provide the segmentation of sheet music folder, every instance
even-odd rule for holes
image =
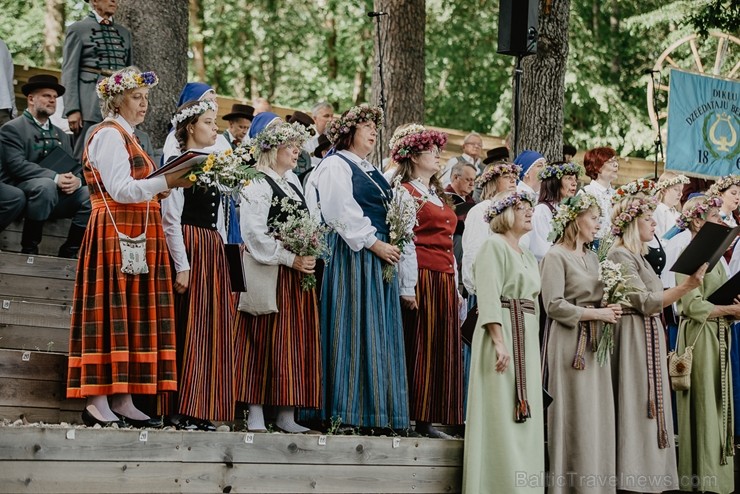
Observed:
[[[734,228],[708,222],[704,225],[679,257],[670,270],[674,272],[690,275],[697,271],[701,265],[708,261],[708,271],[711,271],[740,231],[740,226]]]
[[[156,170],[145,178],[152,178],[161,175],[182,170],[183,174],[204,161],[211,153],[201,150],[188,150],[179,156],[170,160],[167,164]]]
[[[740,272],[738,272],[710,295],[707,299],[710,302],[715,305],[734,305],[734,299],[740,295]]]
[[[56,146],[38,165],[51,170],[58,174],[62,174],[70,172],[76,175],[80,172],[82,168],[80,163],[60,146]]]

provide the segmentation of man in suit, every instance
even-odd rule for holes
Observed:
[[[452,158],[447,162],[444,168],[438,174],[441,184],[445,187],[451,182],[451,172],[453,167],[457,164],[466,162],[475,166],[478,170],[478,176],[483,172],[484,165],[481,160],[481,154],[483,142],[479,133],[475,132],[471,132],[464,137],[462,148],[463,154]]]
[[[71,131],[77,136],[73,156],[81,160],[88,128],[102,121],[96,89],[97,82],[103,77],[132,64],[132,47],[130,31],[120,24],[114,23],[113,18],[117,8],[118,0],[85,0],[91,3],[91,12],[87,17],[73,24],[68,28],[63,49],[62,84],[68,89],[64,98],[65,112]]]
[[[233,104],[230,112],[221,118],[229,123],[229,128],[223,134],[226,139],[231,145],[232,149],[236,148],[243,140],[247,134],[254,116],[254,109],[251,105],[237,104]]]
[[[0,128],[0,181],[14,186],[23,191],[27,203],[26,216],[21,242],[21,253],[38,254],[44,221],[54,218],[73,218],[66,242],[59,248],[59,257],[76,258],[91,210],[88,188],[82,186],[81,172],[71,155],[73,151],[69,136],[51,123],[49,117],[56,111],[56,98],[66,91],[54,76],[43,74],[30,77],[28,82],[20,88],[27,99],[27,110]],[[48,168],[57,164],[73,171],[58,172]]]

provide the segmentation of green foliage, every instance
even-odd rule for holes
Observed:
[[[699,33],[706,36],[709,30],[716,29],[730,33],[737,34],[740,26],[740,3],[736,0],[701,0],[702,5],[697,9],[695,4],[693,13],[688,17],[689,24]]]

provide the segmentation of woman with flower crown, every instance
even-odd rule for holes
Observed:
[[[537,206],[535,208],[532,220],[532,230],[525,240],[525,244],[539,262],[551,247],[552,243],[549,239],[552,229],[552,222],[556,208],[560,201],[565,198],[574,196],[578,188],[578,179],[582,173],[582,168],[574,163],[554,162],[546,165],[538,174],[541,184]]]
[[[105,120],[91,132],[83,157],[84,174],[91,191],[92,214],[80,250],[73,301],[71,324],[67,397],[88,399],[82,417],[85,424],[161,427],[163,421],[150,417],[135,407],[131,395],[175,391],[177,387],[172,279],[168,253],[162,228],[159,200],[174,187],[188,187],[193,185],[178,172],[147,179],[156,167],[134,137],[134,127],[143,121],[148,108],[148,93],[158,82],[157,75],[128,67],[98,82],[97,91]],[[140,269],[140,274],[125,274],[121,271],[122,257],[118,241],[118,232],[133,238],[145,233],[147,270]]]
[[[689,345],[693,347],[693,357],[690,377],[691,383],[689,390],[676,392],[676,399],[680,445],[678,464],[679,477],[693,480],[681,486],[681,490],[694,491],[709,491],[721,494],[728,494],[734,491],[734,462],[732,389],[733,385],[730,366],[730,350],[731,344],[730,325],[733,319],[740,319],[740,299],[736,299],[734,305],[725,306],[713,305],[706,298],[725,283],[728,277],[724,259],[706,273],[698,287],[683,295],[677,303],[680,317],[677,352],[681,356]],[[720,213],[722,202],[720,198],[703,196],[689,199],[686,204],[679,220],[679,227],[689,230],[693,239],[706,222],[722,224]],[[676,281],[680,283],[687,277],[677,273]]]
[[[447,140],[446,134],[427,129],[420,125],[412,124],[395,131],[390,142],[392,160],[397,164],[397,175],[403,188],[399,190],[410,211],[416,211],[416,225],[409,225],[409,233],[415,240],[404,250],[399,267],[401,300],[406,341],[406,359],[409,379],[410,417],[416,424],[416,432],[430,437],[449,438],[447,434],[436,429],[431,423],[462,425],[465,417],[462,406],[463,391],[462,346],[458,312],[462,299],[458,292],[456,266],[453,249],[453,239],[457,218],[448,195],[444,193],[437,175],[440,169],[439,155]]]
[[[608,259],[621,265],[630,278],[630,284],[637,290],[628,295],[629,301],[614,331],[615,338],[613,352],[610,356],[613,378],[616,407],[617,453],[616,462],[617,488],[624,491],[661,492],[678,488],[672,414],[670,412],[670,388],[666,360],[666,346],[660,314],[663,308],[674,302],[700,284],[706,270],[705,266],[673,288],[663,290],[662,282],[644,256],[648,250],[647,243],[654,237],[655,222],[652,216],[657,204],[654,197],[642,194],[635,196],[624,193],[624,198],[614,205],[612,212],[612,233],[616,238],[608,254]],[[656,485],[646,486],[635,481],[641,478],[657,479]]]
[[[669,171],[665,171],[658,179],[655,190],[659,203],[654,214],[654,218],[656,221],[656,236],[661,240],[666,233],[674,227],[681,213],[681,205],[680,201],[684,185],[688,184],[690,180],[686,176]]]
[[[231,290],[224,244],[226,238],[224,201],[216,185],[207,186],[199,185],[190,189],[176,189],[163,203],[163,226],[176,274],[174,285],[176,296],[176,324],[178,339],[178,369],[180,377],[179,395],[164,407],[172,415],[170,419],[175,426],[189,429],[216,430],[211,421],[224,421],[233,419],[235,403],[234,388],[234,356],[233,325],[236,309],[236,299]],[[203,149],[213,145],[218,135],[216,105],[208,100],[187,102],[175,112],[172,122],[180,149]],[[165,163],[173,157],[165,155]]]
[[[607,485],[597,487],[582,481],[586,475],[606,479],[615,476],[616,447],[614,405],[611,369],[597,363],[596,350],[604,323],[615,324],[621,315],[622,309],[617,303],[602,307],[603,285],[599,278],[599,258],[588,246],[601,230],[601,199],[586,192],[563,200],[558,207],[553,222],[553,233],[551,237],[555,243],[542,260],[540,267],[542,283],[542,303],[550,322],[546,349],[547,389],[556,398],[548,408],[548,432],[549,471],[555,481],[549,487],[549,493],[601,493],[614,492],[614,488]]]
[[[324,419],[338,419],[341,423],[364,427],[404,429],[409,427],[408,392],[398,278],[394,276],[388,281],[383,280],[383,266],[397,264],[401,255],[400,249],[390,243],[387,209],[392,196],[392,188],[376,167],[366,160],[376,143],[378,126],[382,125],[383,113],[379,107],[357,106],[348,110],[328,126],[327,135],[337,152],[327,157],[315,168],[307,183],[306,198],[311,210],[320,214],[325,222],[334,229],[329,238],[330,261],[325,268],[321,296],[321,310],[322,354],[325,401],[322,413]]]
[[[719,197],[722,201],[722,205],[720,209],[720,215],[722,223],[729,227],[733,227],[737,226],[740,219],[740,213],[737,208],[740,207],[740,175],[729,175],[718,180],[709,188],[708,195],[714,197]],[[736,238],[725,253],[725,259],[730,263],[738,243]]]
[[[294,421],[295,407],[319,408],[321,395],[321,356],[317,296],[315,287],[304,291],[301,282],[304,274],[313,274],[316,264],[315,257],[298,255],[288,250],[285,245],[271,234],[271,230],[291,213],[290,208],[307,209],[300,182],[295,175],[286,173],[295,168],[303,145],[310,136],[300,124],[280,123],[264,129],[253,141],[258,169],[264,174],[243,189],[242,196],[250,208],[250,213],[241,216],[242,235],[248,250],[257,262],[270,265],[279,265],[276,297],[278,312],[260,315],[239,311],[236,320],[237,369],[236,374],[237,399],[248,404],[247,429],[254,432],[266,432],[263,410],[264,405],[277,407],[276,427],[289,433],[304,433],[309,431]]]
[[[504,192],[493,197],[485,217],[493,233],[482,245],[473,265],[473,274],[479,305],[477,325],[472,338],[472,355],[466,421],[466,437],[464,447],[463,492],[467,494],[485,494],[544,493],[544,415],[540,366],[539,323],[536,301],[540,291],[540,279],[537,262],[530,252],[519,245],[522,236],[530,230],[534,198],[526,193]],[[522,482],[520,475],[525,475],[526,481]],[[531,482],[533,475],[539,481]]]

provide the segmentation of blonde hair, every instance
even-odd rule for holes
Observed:
[[[576,216],[576,218],[568,222],[563,230],[562,236],[557,240],[556,244],[563,244],[572,249],[576,249],[580,246],[577,245],[578,236],[580,232],[580,228],[577,223],[578,218],[579,218],[586,214],[596,214],[600,216],[600,210],[598,205],[594,205],[583,211]]]
[[[492,180],[487,182],[482,186],[480,200],[484,200],[492,198],[492,196],[497,195],[496,193],[497,189],[496,185],[495,180]]]
[[[622,236],[615,236],[614,246],[622,246],[631,252],[637,255],[644,255],[648,253],[648,244],[640,240],[638,222],[640,217],[637,217],[623,228]],[[614,219],[627,210],[632,204],[635,198],[634,195],[623,199],[612,207],[612,223],[614,223]]]
[[[687,200],[682,209],[682,213],[686,213],[701,203],[708,202],[708,196],[699,195]],[[699,216],[691,218],[687,221],[687,228],[693,233],[697,233],[698,231],[695,226],[694,220],[701,220],[706,221],[699,214]],[[708,208],[707,211],[708,212],[711,208]]]
[[[509,207],[502,212],[503,213],[497,215],[491,220],[489,225],[491,230],[495,233],[504,234],[513,228],[515,221],[514,207]],[[510,196],[513,192],[502,192],[495,195],[491,200],[491,204],[505,199]],[[492,181],[485,184],[487,185],[492,183]],[[494,189],[495,191],[495,184]]]
[[[667,181],[675,178],[680,175],[671,171],[665,171],[659,176],[657,183]],[[656,194],[657,197],[660,202],[664,202],[664,198],[665,192],[671,187],[667,187],[659,190]]]
[[[266,151],[261,152],[258,160],[256,164],[257,169],[264,172],[268,169],[274,169],[277,163],[277,155],[278,151],[282,146],[278,147],[274,147]]]

